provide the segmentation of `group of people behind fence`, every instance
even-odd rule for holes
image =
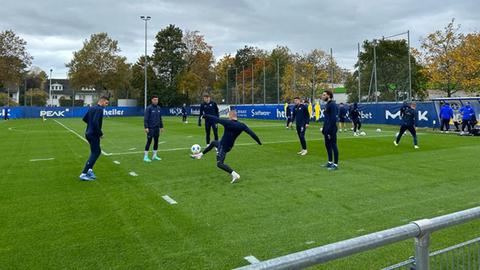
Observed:
[[[450,123],[452,122],[455,127],[455,131],[460,133],[462,135],[470,134],[475,131],[475,127],[478,123],[474,109],[471,105],[471,103],[467,102],[460,108],[456,114],[455,113],[452,107],[449,103],[446,102],[441,105],[439,117],[441,122],[441,126],[440,131],[443,133],[448,133],[450,129]]]

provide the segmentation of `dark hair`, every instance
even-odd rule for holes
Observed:
[[[100,99],[101,100],[105,100],[109,101],[109,97],[105,96],[101,96]]]
[[[203,94],[203,97],[209,97],[211,96],[207,93]]]
[[[330,90],[325,90],[324,93],[326,93],[332,100],[333,98],[333,92]]]
[[[153,95],[151,98],[151,99],[158,98],[158,96],[157,95]]]
[[[293,99],[300,99],[298,96]]]

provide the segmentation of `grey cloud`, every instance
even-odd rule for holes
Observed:
[[[161,1],[147,0],[130,1],[124,0],[91,0],[75,1],[45,0],[41,1],[31,0],[25,1],[3,0],[0,12],[0,29],[12,29],[27,40],[30,51],[35,58],[33,63],[46,70],[52,67],[58,72],[58,76],[65,76],[66,70],[64,64],[70,60],[73,51],[80,49],[83,41],[93,33],[108,32],[110,36],[118,40],[123,53],[131,63],[143,54],[143,22],[139,18],[140,14],[153,16],[148,28],[148,51],[152,52],[155,33],[169,24],[174,24],[184,29],[199,30],[213,47],[217,58],[227,53],[235,54],[236,50],[247,44],[257,46],[264,49],[272,49],[276,44],[289,46],[294,52],[306,52],[315,48],[327,50],[332,47],[340,65],[351,69],[355,61],[357,42],[410,30],[412,45],[418,47],[420,38],[435,30],[444,27],[454,16],[464,31],[479,31],[480,23],[476,14],[480,7],[480,3],[475,0],[455,1],[413,0],[395,1],[391,0],[377,1],[327,0],[268,1],[250,0],[227,1],[223,0],[165,0]]]

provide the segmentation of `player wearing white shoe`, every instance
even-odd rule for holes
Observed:
[[[237,138],[242,132],[246,132],[248,134],[261,146],[261,141],[255,133],[243,123],[239,122],[238,123],[236,111],[231,110],[228,115],[229,119],[221,119],[217,117],[211,115],[205,114],[203,117],[208,121],[214,124],[220,124],[224,126],[224,133],[220,141],[215,141],[211,142],[203,152],[196,154],[191,155],[192,158],[199,159],[205,154],[206,154],[214,148],[217,148],[217,167],[223,170],[231,175],[232,179],[231,183],[234,183],[240,179],[240,175],[231,168],[226,164],[224,163],[227,153],[231,151]]]

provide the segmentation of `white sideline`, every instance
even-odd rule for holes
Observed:
[[[246,260],[251,264],[255,264],[260,262],[260,260],[259,260],[255,257],[256,256],[250,255],[243,258]]]
[[[30,159],[31,162],[42,161],[47,161],[56,159],[54,158],[43,158],[41,159]]]
[[[170,197],[171,196],[165,195],[161,197],[170,204],[177,204],[177,202]]]
[[[130,175],[135,177],[139,175],[135,172],[133,171],[132,171],[128,173],[130,174]]]
[[[55,119],[53,119],[54,121],[66,129],[74,134],[79,138],[85,142],[88,143],[88,141],[83,137],[72,129],[71,129],[65,125]],[[110,156],[111,154],[106,152],[102,150],[102,154],[106,156]]]
[[[392,137],[392,140],[393,139],[392,135],[376,135],[370,136],[366,136],[342,138],[339,139],[353,139],[357,140],[358,139],[368,138],[385,137]],[[159,148],[158,152],[166,152],[177,151],[190,150],[190,148],[188,147],[184,147],[180,148],[160,149]],[[132,151],[130,152],[109,153],[110,156],[123,155],[137,154],[144,153],[144,151]],[[291,143],[298,142],[298,140],[285,140],[283,141],[262,142],[262,144],[272,144]],[[251,142],[253,143],[240,143],[234,145],[236,146],[247,146],[254,145],[258,144],[255,142]],[[318,138],[320,139],[311,139],[307,141],[321,141],[325,140],[322,138]]]

